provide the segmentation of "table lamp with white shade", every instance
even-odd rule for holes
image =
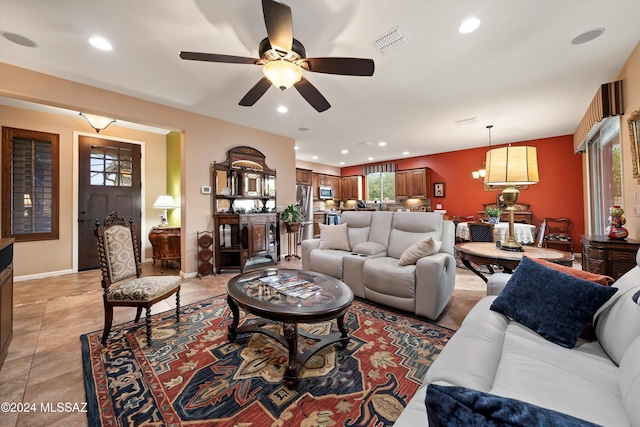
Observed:
[[[509,217],[509,232],[507,240],[499,245],[500,249],[512,251],[523,251],[522,246],[514,239],[514,206],[518,199],[520,191],[515,186],[535,184],[539,181],[536,147],[526,146],[509,146],[493,149],[487,152],[486,159],[486,176],[484,181],[485,185],[494,185],[507,186],[501,191]]]
[[[178,207],[174,200],[172,196],[168,195],[160,195],[156,200],[152,208],[158,209],[162,209],[163,213],[161,216],[161,222],[159,227],[168,227],[169,225],[167,221],[167,209],[174,209]]]

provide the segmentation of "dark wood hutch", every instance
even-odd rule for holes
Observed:
[[[213,194],[215,266],[216,273],[229,269],[237,269],[241,271],[254,265],[277,264],[280,253],[278,216],[275,212],[276,188],[276,171],[267,166],[264,155],[252,147],[240,146],[227,151],[227,159],[221,163],[213,163],[212,168],[214,188]]]

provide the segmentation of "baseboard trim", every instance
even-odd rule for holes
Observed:
[[[65,275],[73,273],[73,269],[68,269],[66,270],[54,271],[29,275],[19,276],[14,276],[14,282],[19,282],[37,279],[39,279],[57,276]]]

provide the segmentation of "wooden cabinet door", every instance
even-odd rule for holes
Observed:
[[[409,187],[410,183],[409,178],[409,171],[396,171],[395,176],[395,195],[397,199],[404,199],[409,197],[410,191]]]
[[[312,196],[315,200],[319,199],[319,174],[317,174],[313,173],[311,177],[312,192],[313,196]]]
[[[331,179],[331,186],[333,187],[334,191],[334,200],[341,200],[342,198],[342,191],[341,178],[336,176],[332,176]]]
[[[262,255],[268,252],[269,245],[268,238],[269,234],[268,225],[266,221],[251,221],[249,225],[250,251],[249,256]]]
[[[296,183],[298,184],[307,185],[311,185],[311,178],[312,172],[311,170],[303,169],[296,169]]]
[[[426,180],[426,169],[417,169],[411,171],[410,178],[410,188],[409,197],[416,198],[424,198],[428,197],[428,192]]]
[[[341,187],[342,199],[345,200],[353,199],[353,197],[351,191],[350,177],[342,177],[341,180]]]
[[[349,176],[347,177],[342,177],[341,181],[342,185],[342,200],[352,200],[361,199],[361,176]]]

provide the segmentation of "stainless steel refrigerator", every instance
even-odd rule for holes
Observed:
[[[313,238],[313,202],[311,185],[296,185],[296,196],[297,204],[299,205],[304,216],[300,229],[299,241]]]

